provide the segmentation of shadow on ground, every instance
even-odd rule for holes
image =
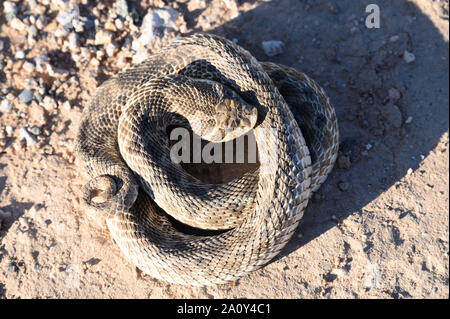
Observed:
[[[277,259],[289,254],[334,227],[352,214],[365,214],[364,207],[406,175],[409,168],[417,169],[421,160],[431,151],[448,128],[448,43],[429,19],[413,4],[407,1],[376,1],[380,8],[382,26],[378,29],[368,29],[365,25],[366,5],[375,1],[287,1],[264,2],[254,9],[217,28],[211,32],[235,40],[261,61],[271,61],[293,67],[309,75],[324,87],[336,109],[340,128],[340,161],[318,193],[310,203],[297,232],[303,235],[300,240],[294,235]],[[261,41],[280,40],[285,43],[284,53],[269,59],[262,50]],[[405,51],[415,53],[416,61],[407,64],[403,57]],[[195,16],[188,22],[195,26]],[[383,11],[386,6],[394,7],[389,10]],[[426,43],[415,40],[426,38]]]

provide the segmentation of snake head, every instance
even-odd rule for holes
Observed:
[[[215,133],[214,142],[224,142],[232,140],[242,135],[247,133],[256,125],[258,112],[256,107],[252,106],[239,97],[237,96],[225,98],[215,106],[215,113],[214,117],[215,121],[215,126],[213,132]]]

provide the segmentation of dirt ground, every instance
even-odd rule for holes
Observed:
[[[249,0],[188,0],[172,1],[148,0],[140,2],[72,0],[50,1],[46,0],[1,1],[0,10],[0,298],[449,298],[449,95],[448,0],[372,1],[282,0],[267,1]],[[257,59],[283,63],[308,74],[324,87],[337,111],[340,131],[340,153],[337,165],[325,183],[310,202],[297,231],[279,256],[264,268],[240,279],[235,285],[195,288],[167,284],[141,274],[124,256],[108,235],[107,229],[88,216],[80,207],[80,189],[88,180],[73,153],[74,141],[82,110],[89,102],[97,86],[110,76],[143,59],[176,36],[195,32],[210,32],[232,39],[254,54]],[[380,9],[380,28],[366,28],[366,5],[376,3]],[[261,42],[272,40],[284,42],[278,55],[268,57]],[[166,15],[149,23],[144,17],[161,7]]]

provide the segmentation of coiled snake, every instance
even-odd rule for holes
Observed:
[[[199,286],[223,283],[234,280],[264,265],[280,252],[295,231],[313,191],[317,190],[331,170],[336,159],[338,147],[338,130],[335,112],[322,88],[306,75],[288,67],[267,62],[259,62],[240,46],[219,36],[194,34],[177,40],[146,61],[107,80],[97,90],[90,105],[85,108],[76,141],[76,151],[91,179],[84,189],[82,199],[87,206],[106,216],[108,229],[123,253],[144,272],[154,277],[173,283]],[[231,140],[247,132],[252,132],[258,148],[259,168],[227,182],[216,184],[207,184],[192,176],[171,159],[167,128],[175,124],[186,126],[207,141],[220,142]],[[183,232],[174,225],[173,219],[192,227],[211,230],[222,230],[210,235],[201,235]]]

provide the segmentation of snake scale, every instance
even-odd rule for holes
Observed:
[[[147,60],[111,78],[98,87],[92,101],[84,111],[76,140],[76,152],[91,179],[84,188],[82,198],[85,205],[105,218],[110,234],[127,258],[146,274],[168,282],[196,286],[219,284],[236,280],[240,277],[265,265],[280,252],[295,231],[312,193],[319,188],[333,167],[338,151],[338,128],[335,112],[322,88],[306,75],[286,66],[268,62],[259,62],[247,51],[235,43],[215,35],[196,34],[177,39]],[[258,147],[258,168],[227,182],[212,184],[202,182],[171,160],[167,132],[168,126],[177,124],[186,127],[206,140],[219,143],[231,140],[245,133],[252,132]],[[208,235],[185,232],[176,227],[176,223],[214,232]]]

